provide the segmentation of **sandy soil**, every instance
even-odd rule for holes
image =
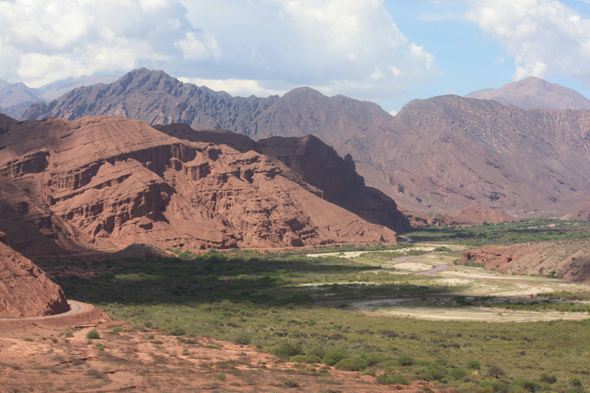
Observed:
[[[415,392],[424,387],[435,388],[431,383],[418,381],[409,386],[379,386],[372,376],[360,376],[355,372],[345,372],[321,365],[303,365],[281,361],[273,356],[259,352],[255,347],[217,341],[206,337],[177,337],[155,330],[144,329],[138,330],[123,322],[114,323],[99,309],[80,303],[82,309],[72,314],[43,319],[0,320],[0,392],[36,392],[62,391],[83,392],[108,392],[131,391],[154,392],[214,391],[221,392],[275,392],[294,387],[299,391],[311,392],[328,391],[336,384],[346,387],[346,392],[370,392],[398,390],[404,392]],[[87,332],[97,330],[101,338],[93,340],[86,338]]]

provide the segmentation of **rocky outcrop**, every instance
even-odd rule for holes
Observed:
[[[61,288],[46,277],[45,273],[25,257],[11,249],[6,243],[8,238],[4,233],[0,233],[0,317],[28,317],[54,315],[68,311],[69,306]]]
[[[272,158],[275,164],[285,166],[292,171],[284,171],[286,177],[304,186],[311,185],[320,191],[324,199],[358,215],[369,222],[385,226],[394,230],[402,230],[411,227],[408,219],[400,213],[395,202],[379,190],[365,186],[364,178],[356,172],[355,163],[350,155],[342,159],[333,148],[314,136],[298,137],[273,137],[255,142],[246,136],[227,131],[215,130],[196,130],[185,124],[174,124],[170,125],[157,125],[155,128],[169,135],[192,141],[223,144],[243,152],[254,150]]]
[[[462,259],[464,263],[483,264],[488,270],[495,270],[505,273],[545,275],[564,278],[571,281],[582,282],[590,282],[590,240],[565,240],[561,241],[530,243],[523,243],[511,245],[492,245],[473,250],[465,251]]]
[[[516,218],[501,211],[489,209],[477,204],[473,204],[464,208],[449,214],[433,218],[431,222],[435,225],[481,225],[485,223],[497,224],[502,223],[520,222],[521,220]]]
[[[48,104],[34,104],[24,116],[27,120],[55,116],[70,120],[89,115],[119,115],[140,119],[150,124],[168,124],[180,122],[212,129],[226,129],[258,139],[275,136],[296,137],[314,135],[335,149],[341,157],[350,154],[367,185],[377,188],[408,209],[420,213],[443,214],[474,203],[521,217],[558,213],[590,195],[590,111],[532,109],[527,111],[513,106],[505,106],[493,101],[453,96],[444,96],[409,102],[394,118],[373,103],[359,101],[340,96],[327,97],[309,88],[296,89],[281,97],[243,98],[181,82],[161,72],[142,69],[130,72],[115,83],[79,88]]]
[[[210,248],[307,246],[344,243],[396,243],[396,234],[391,229],[369,223],[358,216],[327,201],[310,192],[314,187],[310,185],[303,186],[289,179],[288,167],[275,164],[274,159],[254,151],[240,152],[226,145],[180,140],[153,129],[140,121],[117,117],[97,116],[70,122],[58,119],[24,122],[7,121],[0,135],[0,171],[2,192],[0,199],[63,249],[73,251],[96,250],[115,251],[135,243],[151,244],[160,248],[180,248],[195,250]]]
[[[505,85],[498,89],[489,89],[477,91],[467,95],[466,97],[473,98],[496,101],[504,105],[513,105],[525,110],[537,108],[542,109],[557,109],[590,110],[590,100],[574,90],[565,87],[557,84],[550,83],[542,79],[534,77],[528,77],[519,81]]]

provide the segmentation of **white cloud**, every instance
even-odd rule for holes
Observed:
[[[121,74],[139,67],[162,69],[172,75],[240,95],[265,95],[281,93],[294,87],[304,85],[315,87],[327,94],[344,94],[374,100],[395,95],[434,78],[438,73],[434,57],[421,46],[408,41],[385,8],[383,0],[62,0],[0,0],[0,78],[23,81],[32,87],[38,87],[60,79],[99,74]]]
[[[466,15],[467,19],[478,24],[482,30],[500,42],[508,55],[515,59],[515,70],[513,78],[517,80],[527,76],[545,77],[556,74],[578,78],[585,84],[590,84],[590,28],[590,19],[579,14],[559,1],[553,0],[464,0],[471,7]]]
[[[281,91],[287,87],[305,85],[317,88],[326,94],[345,94],[360,98],[376,100],[385,97],[389,97],[432,79],[438,74],[434,57],[420,46],[409,42],[396,25],[381,0],[261,0],[257,1],[205,0],[195,1],[183,0],[193,24],[213,33],[223,54],[219,60],[219,67],[201,67],[197,70],[184,69],[183,75],[216,80],[256,80],[267,89]]]
[[[97,74],[121,74],[137,67],[166,68],[182,62],[188,65],[196,61],[220,57],[220,51],[213,37],[190,23],[186,17],[187,11],[178,0],[16,0],[12,1],[0,1],[0,53],[3,65],[0,77],[12,80],[20,80],[35,88],[63,78]]]
[[[242,80],[232,79],[222,80],[193,78],[178,78],[185,83],[191,83],[200,86],[205,86],[216,91],[224,91],[234,96],[248,96],[255,95],[259,97],[266,97],[272,95],[283,95],[288,90],[278,90],[268,89],[262,86],[258,81],[252,80]]]

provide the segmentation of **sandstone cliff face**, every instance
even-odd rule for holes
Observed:
[[[68,311],[69,306],[61,288],[46,277],[45,273],[29,260],[13,250],[6,244],[7,238],[5,234],[0,233],[0,317],[28,317],[54,315]]]
[[[182,122],[213,129],[222,128],[259,139],[274,136],[300,137],[315,135],[334,148],[340,156],[350,153],[359,172],[370,186],[377,188],[407,208],[419,212],[446,213],[474,203],[522,217],[551,213],[556,214],[590,194],[590,111],[556,110],[524,110],[490,101],[452,96],[445,96],[410,102],[394,118],[374,104],[338,96],[330,98],[308,88],[297,89],[281,97],[255,98],[242,98],[183,83],[160,72],[151,72],[143,69],[131,72],[113,84],[80,88],[49,104],[34,105],[24,116],[27,120],[55,116],[68,119],[97,114],[120,115],[140,119],[150,124]]]
[[[522,221],[501,211],[489,209],[477,204],[474,204],[449,214],[438,217],[432,219],[432,223],[436,225],[481,225],[485,222],[494,224],[505,223],[519,222]]]
[[[135,243],[148,243],[161,248],[178,247],[193,250],[209,248],[250,247],[275,247],[348,243],[396,242],[396,235],[391,229],[369,223],[357,216],[320,198],[289,179],[282,167],[276,165],[271,158],[254,151],[240,152],[225,145],[184,141],[166,135],[137,120],[99,116],[70,122],[57,119],[19,123],[4,119],[4,125],[0,132],[0,175],[6,185],[0,199],[21,213],[25,220],[66,250],[81,251],[85,249],[117,250]]]
[[[256,142],[245,136],[227,131],[213,130],[195,130],[185,124],[178,123],[170,125],[157,125],[155,128],[169,135],[188,140],[226,145],[243,152],[254,150],[272,158],[275,164],[287,167],[283,170],[285,176],[307,188],[311,185],[310,191],[372,223],[386,226],[394,230],[402,230],[410,227],[409,221],[399,211],[395,202],[377,189],[366,187],[363,177],[357,174],[355,164],[350,155],[342,159],[332,147],[328,146],[318,138],[313,136],[287,138],[283,137],[273,137]]]
[[[590,240],[566,240],[550,242],[525,243],[510,245],[494,245],[464,252],[463,257],[463,262],[468,262],[482,264],[489,270],[497,270],[504,273],[531,274],[545,275],[564,278],[570,281],[583,282],[590,282]]]

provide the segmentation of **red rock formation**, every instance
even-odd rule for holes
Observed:
[[[436,225],[481,225],[486,222],[495,224],[502,223],[520,222],[520,220],[510,215],[498,210],[489,209],[477,204],[473,204],[471,205],[449,214],[434,218],[430,221]]]
[[[565,240],[560,241],[529,243],[523,243],[511,245],[493,245],[471,250],[465,251],[463,255],[463,262],[482,264],[489,270],[497,270],[504,273],[535,274],[562,277],[570,281],[585,282],[590,282],[590,240]]]
[[[249,247],[275,247],[348,243],[396,242],[395,232],[381,226],[368,223],[357,216],[320,198],[289,179],[285,172],[289,169],[276,164],[271,158],[254,151],[242,153],[224,145],[183,141],[164,134],[137,120],[99,116],[69,122],[57,119],[19,123],[8,122],[0,136],[0,176],[4,176],[5,191],[0,197],[12,207],[23,206],[22,216],[64,249],[78,251],[92,249],[114,251],[138,242],[152,244],[160,248],[177,247],[193,250],[208,248]]]
[[[25,257],[13,250],[6,244],[6,237],[5,233],[0,233],[0,317],[25,317],[44,316],[58,314],[69,310],[69,306],[61,288],[46,277],[45,273]]]
[[[242,98],[181,82],[160,71],[142,69],[130,72],[115,83],[77,89],[49,104],[35,104],[22,116],[28,120],[54,116],[71,120],[90,115],[121,115],[142,120],[149,124],[169,124],[177,122],[230,130],[258,139],[272,136],[301,137],[312,134],[320,138],[343,156],[350,153],[367,185],[377,188],[404,206],[417,212],[449,212],[474,203],[524,217],[559,212],[590,195],[590,137],[590,111],[523,109],[490,101],[450,95],[409,102],[394,118],[374,103],[358,101],[341,96],[327,97],[309,88],[296,89],[282,96]],[[550,93],[556,86],[541,86],[532,90],[526,86],[524,91],[544,91],[533,98],[540,100],[556,98]],[[572,93],[560,91],[556,96],[564,98]]]
[[[178,123],[170,125],[157,125],[155,128],[169,135],[188,140],[226,145],[243,152],[255,150],[274,159],[273,162],[281,167],[285,166],[292,171],[283,168],[285,176],[307,188],[312,185],[311,192],[317,193],[317,189],[321,191],[318,195],[374,224],[383,225],[393,230],[408,229],[410,225],[406,217],[400,213],[395,202],[377,189],[366,187],[363,177],[356,172],[355,164],[350,155],[342,159],[331,146],[327,145],[315,136],[295,137],[290,138],[280,137],[273,137],[255,142],[246,136],[227,131],[215,130],[196,130],[185,124]]]

